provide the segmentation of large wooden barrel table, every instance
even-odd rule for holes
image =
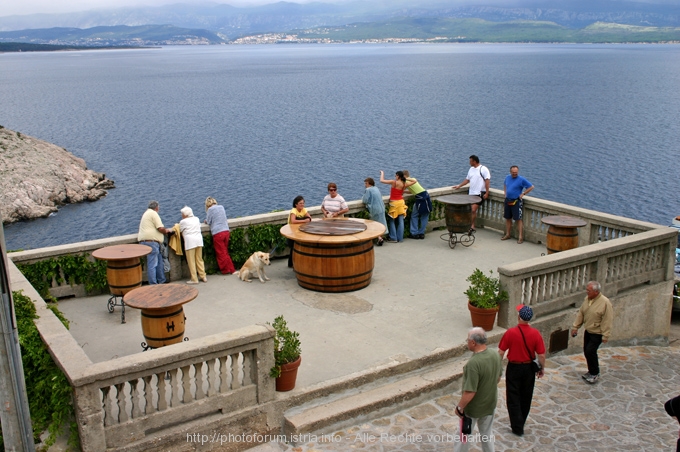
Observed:
[[[295,242],[292,251],[294,269],[299,286],[313,291],[338,293],[358,290],[366,287],[370,284],[375,261],[373,239],[385,234],[385,227],[376,221],[350,218],[337,218],[334,219],[315,220],[309,223],[284,225],[281,229],[281,234]]]
[[[141,322],[143,334],[146,341],[141,344],[143,349],[156,348],[181,342],[184,338],[185,326],[185,318],[182,305],[195,299],[198,295],[198,288],[182,284],[158,284],[145,286],[132,290],[124,296],[124,302],[131,307],[141,309]]]
[[[441,238],[449,242],[449,246],[453,249],[459,243],[466,247],[472,245],[475,239],[474,233],[471,229],[472,219],[472,205],[477,204],[481,202],[481,197],[464,194],[454,194],[436,198],[437,201],[446,204],[445,213],[445,217],[448,234],[443,234]],[[457,234],[461,234],[459,238]]]
[[[548,254],[551,254],[571,249],[577,248],[579,243],[578,230],[576,228],[586,226],[586,221],[574,217],[559,215],[543,217],[540,221],[549,226],[546,243]]]
[[[140,258],[151,253],[152,248],[146,245],[136,244],[125,244],[105,247],[97,250],[92,253],[93,258],[107,261],[107,280],[109,287],[111,296],[107,302],[107,307],[110,313],[113,313],[115,306],[122,306],[121,319],[121,323],[125,323],[125,305],[123,301],[119,304],[117,302],[117,297],[122,297],[130,291],[142,286],[142,267]]]

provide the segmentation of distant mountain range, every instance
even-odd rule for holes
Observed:
[[[19,42],[79,46],[126,46],[225,43],[240,37],[262,34],[286,34],[285,39],[267,38],[247,42],[323,42],[396,38],[467,42],[641,42],[680,41],[680,5],[633,2],[618,0],[517,0],[512,7],[463,5],[459,2],[439,0],[426,0],[415,5],[412,0],[384,0],[380,2],[356,2],[340,4],[316,3],[301,4],[282,2],[257,7],[239,8],[224,4],[208,3],[200,5],[175,4],[152,8],[126,8],[66,14],[0,17],[0,42]]]
[[[296,29],[306,29],[324,26],[340,26],[358,23],[380,22],[398,18],[437,18],[460,19],[475,18],[493,22],[505,22],[517,20],[548,21],[569,28],[583,28],[598,22],[604,22],[640,26],[667,27],[680,27],[680,1],[671,4],[614,0],[520,0],[503,2],[513,6],[497,6],[499,2],[489,1],[488,5],[482,6],[478,0],[474,5],[452,0],[384,0],[380,1],[359,1],[336,4],[318,2],[302,4],[287,2],[281,2],[255,7],[236,7],[219,3],[185,4],[181,3],[156,7],[124,8],[97,10],[65,14],[40,14],[0,17],[0,31],[53,28],[58,27],[88,29],[101,26],[139,26],[151,24],[166,24],[191,30],[204,29],[229,39],[257,33],[285,32]]]

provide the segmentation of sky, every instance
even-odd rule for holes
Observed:
[[[106,9],[123,7],[158,6],[169,4],[183,3],[188,4],[205,3],[205,1],[197,0],[0,0],[0,16],[21,15],[40,13],[60,13],[85,11],[99,9]],[[214,0],[213,3],[225,3],[234,6],[249,6],[273,3],[278,0],[232,0],[226,1]],[[312,0],[294,0],[295,3],[307,3]],[[337,1],[321,0],[327,3],[336,3]]]
[[[207,0],[0,0],[0,16],[21,15],[40,13],[60,13],[84,11],[99,9],[106,9],[123,7],[158,6],[166,4],[181,3],[190,4],[203,3]],[[225,3],[234,6],[250,6],[274,3],[280,0],[212,0],[213,3]],[[451,4],[467,4],[476,3],[498,5],[516,3],[518,0],[451,0]],[[635,0],[639,2],[663,4],[677,4],[678,0]],[[316,0],[325,3],[341,3],[353,0]],[[308,3],[315,0],[286,0],[295,3]],[[386,0],[362,0],[366,2],[378,1],[382,2]],[[415,5],[419,2],[414,0]]]

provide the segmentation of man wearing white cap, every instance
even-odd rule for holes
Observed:
[[[543,339],[539,331],[529,325],[529,321],[533,318],[533,311],[531,307],[519,304],[516,308],[518,312],[518,327],[508,329],[504,334],[497,349],[502,359],[507,351],[508,362],[506,373],[506,404],[510,420],[512,432],[521,437],[524,433],[524,426],[529,414],[535,382],[535,377],[541,378],[544,374],[545,356],[545,348]],[[533,361],[537,356],[540,369],[536,370]]]

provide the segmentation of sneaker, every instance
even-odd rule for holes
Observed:
[[[422,240],[423,239],[425,238],[425,235],[423,234],[419,234],[417,238]]]
[[[198,281],[194,281],[190,280],[185,283],[187,284],[194,285],[198,284]]]
[[[397,240],[389,238],[384,241],[387,241],[389,243],[398,243]]]
[[[410,239],[418,239],[419,237],[418,235],[414,234],[411,235],[407,237]]]
[[[584,379],[590,384],[593,384],[598,380],[599,376],[600,375],[590,375],[589,378]]]
[[[591,376],[591,374],[589,373],[585,373],[587,374],[583,374],[582,377],[584,380],[588,380]]]

